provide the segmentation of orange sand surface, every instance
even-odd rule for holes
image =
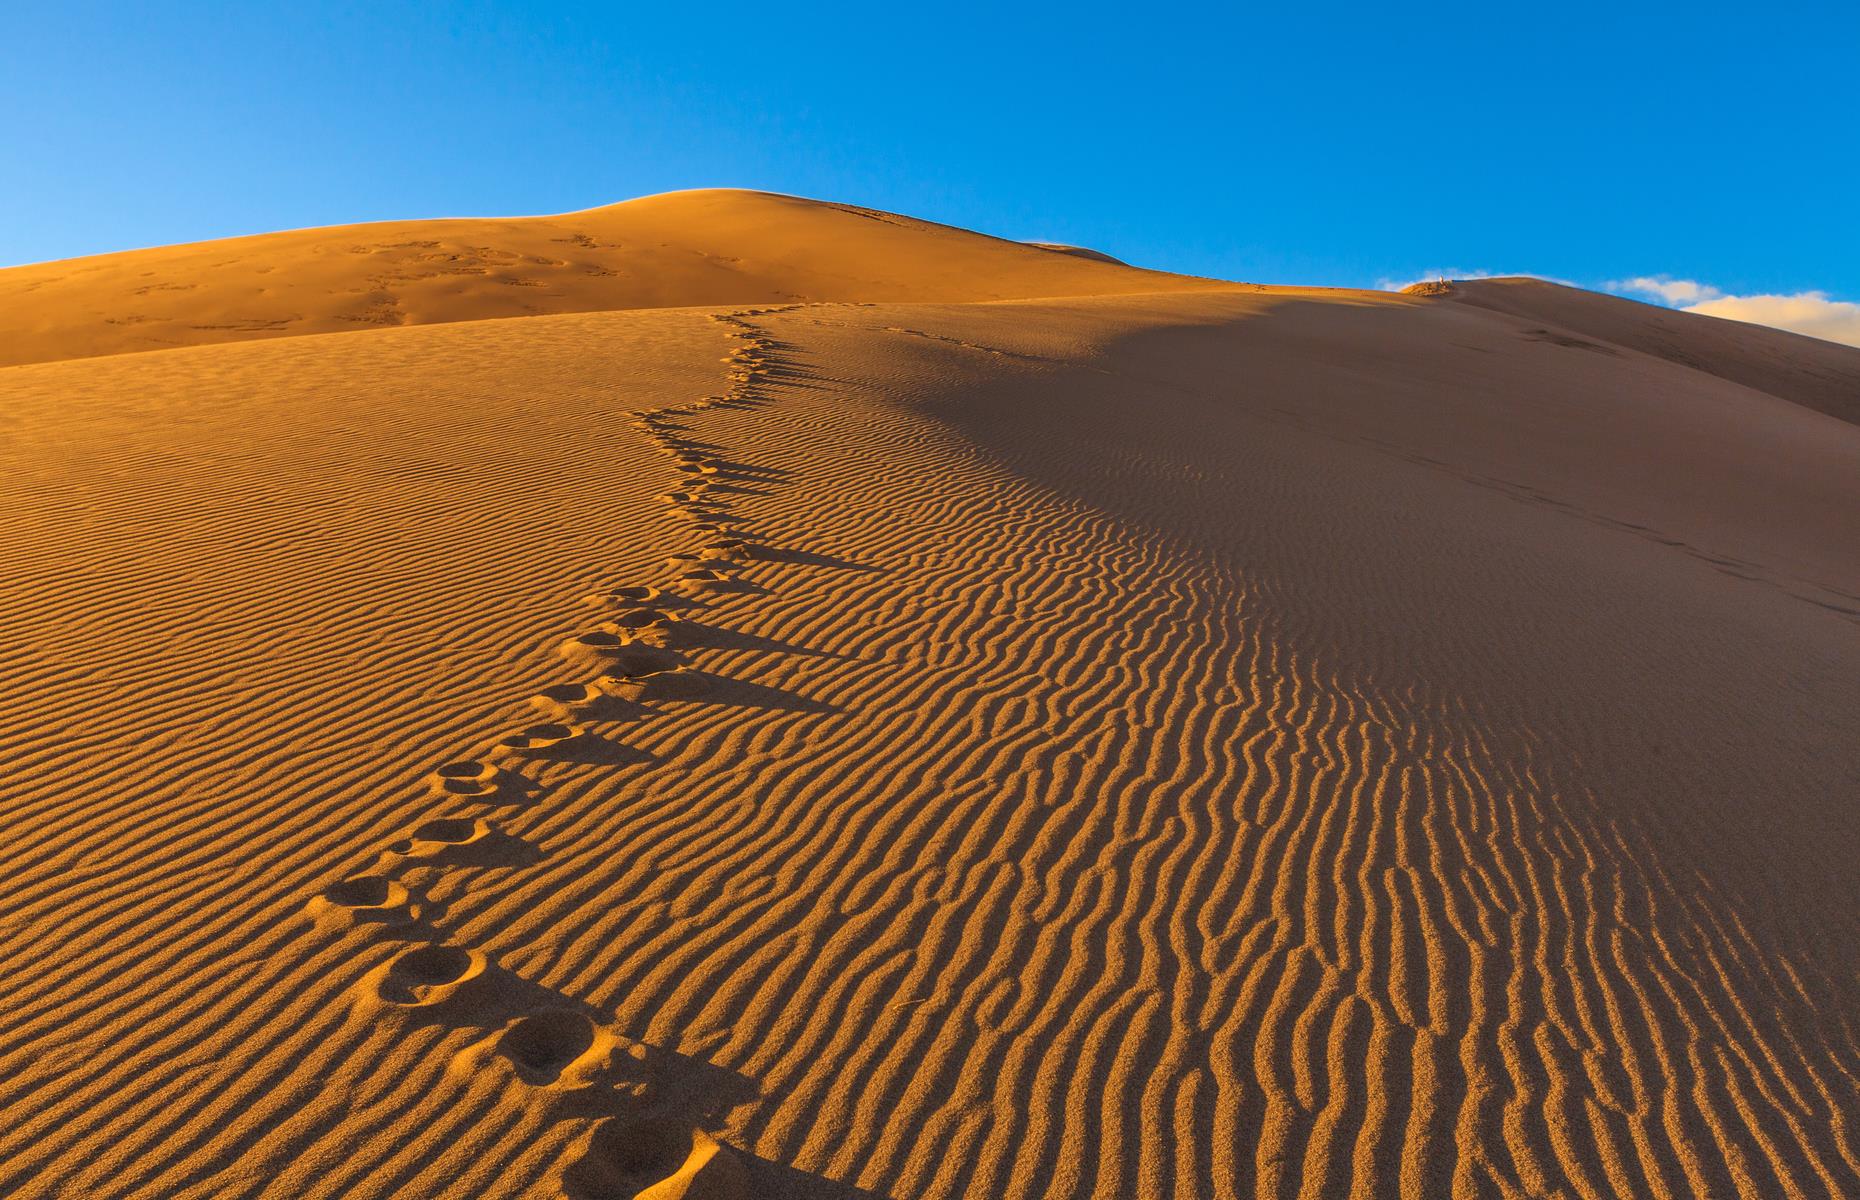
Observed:
[[[964,301],[1220,287],[1209,281],[1133,269],[1082,248],[1015,243],[889,213],[765,193],[710,190],[666,194],[553,217],[409,221],[312,229],[120,253],[0,270],[0,365],[264,338],[495,318],[639,308],[807,301]]]
[[[1640,1197],[1860,1196],[1860,428],[1842,418],[1860,351],[1537,283],[1473,282],[1411,295],[1219,285],[855,209],[751,193],[695,192],[554,218],[318,229],[0,271],[0,529],[0,838],[0,1195],[11,1197]]]

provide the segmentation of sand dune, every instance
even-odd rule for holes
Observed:
[[[1456,281],[1445,287],[1423,284],[1409,291],[1444,296],[1452,301],[1479,306],[1671,361],[1799,403],[1853,423],[1860,423],[1860,362],[1846,347],[1782,330],[1666,308],[1523,277]]]
[[[1208,281],[1138,270],[1090,250],[1015,243],[893,214],[747,190],[679,192],[551,217],[405,221],[311,229],[150,249],[0,270],[0,365],[285,336],[520,316],[639,308],[805,301],[983,300],[1217,286]]]
[[[0,880],[0,1194],[33,1197],[1847,1196],[1860,1193],[1856,865],[1860,863],[1860,430],[1809,404],[1589,329],[1446,297],[1204,286],[1147,293],[1121,272],[1104,291],[976,303],[926,276],[884,281],[925,294],[587,311],[35,363],[0,370],[7,522],[0,530],[7,873]]]

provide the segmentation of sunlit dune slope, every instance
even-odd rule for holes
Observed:
[[[1860,350],[1787,357],[1793,339],[1711,343],[1722,322],[1659,324],[1581,293],[1486,290],[1555,312],[1426,295],[1206,285],[858,210],[745,193],[693,193],[506,226],[540,257],[652,264],[606,280],[651,307],[476,319],[537,262],[443,274],[444,250],[382,249],[428,325],[356,329],[329,309],[313,335],[124,355],[70,327],[65,359],[0,368],[0,1196],[25,1199],[924,1200],[1830,1197],[1860,1196],[1860,430],[1812,404],[1815,373],[1853,371]],[[230,273],[329,301],[365,259],[354,228],[144,252],[181,261],[256,246]]]
[[[1167,290],[1213,284],[1132,268],[1091,252],[1043,248],[863,208],[753,191],[706,190],[671,193],[559,216],[498,219],[417,220],[309,229],[120,253],[0,270],[0,365],[300,334],[580,311],[814,300],[955,301]]]
[[[1591,292],[1526,276],[1451,282],[1445,290],[1427,283],[1412,289],[1554,327],[1661,358],[1764,391],[1851,422],[1860,424],[1860,353],[1848,347],[1765,326],[1668,309],[1628,299]]]
[[[1091,248],[1061,243],[1037,242],[1028,243],[1043,249],[1069,254],[1091,260],[1119,265],[1127,265],[1123,261],[1105,253]]]

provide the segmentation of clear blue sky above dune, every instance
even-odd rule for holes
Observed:
[[[10,5],[1,19],[0,264],[290,227],[401,217],[556,212],[687,186],[746,186],[851,201],[1019,238],[1082,242],[1147,266],[1270,282],[1372,285],[1442,270],[1540,273],[1591,285],[1638,276],[1677,276],[1735,293],[1821,291],[1860,300],[1859,6],[1666,4],[1004,7],[932,5],[321,4],[295,5]]]

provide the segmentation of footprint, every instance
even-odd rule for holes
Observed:
[[[492,825],[483,818],[443,818],[426,822],[415,829],[406,837],[392,842],[387,848],[388,852],[402,857],[422,859],[436,857],[455,847],[470,845],[483,840],[493,833]]]
[[[571,683],[546,687],[528,700],[530,704],[548,715],[562,717],[594,717],[610,699],[609,694],[592,684]]]
[[[429,1007],[446,1002],[475,981],[483,979],[489,964],[483,952],[450,945],[423,945],[412,948],[370,973],[363,984],[383,1002],[401,1008]]]
[[[749,1197],[748,1173],[735,1153],[702,1130],[662,1117],[635,1118],[613,1117],[596,1126],[584,1155],[564,1174],[564,1188],[573,1200],[672,1200],[676,1197],[709,1200],[735,1200]]]
[[[680,656],[667,649],[642,643],[634,643],[610,659],[608,672],[597,679],[596,685],[605,688],[605,681],[641,676],[672,669],[680,665]]]
[[[661,589],[650,586],[623,586],[592,594],[584,599],[585,604],[597,606],[612,606],[645,603],[657,598],[662,594]]]
[[[615,696],[634,701],[677,699],[695,699],[710,691],[710,679],[703,674],[683,667],[612,680],[604,676],[602,683]]]
[[[713,561],[732,560],[750,556],[751,551],[748,543],[738,539],[719,539],[706,544],[697,551],[697,558],[701,561]]]
[[[734,580],[728,575],[720,571],[708,568],[696,568],[682,572],[677,582],[682,586],[700,590],[726,590],[734,584]]]
[[[382,908],[407,900],[408,895],[406,888],[397,882],[382,876],[358,876],[333,884],[322,893],[332,903],[353,909]]]
[[[615,656],[632,643],[631,638],[609,628],[602,628],[579,634],[562,643],[558,650],[562,656],[573,661],[599,660]]]
[[[676,618],[660,609],[642,607],[623,611],[601,626],[602,630],[614,632],[622,636],[631,633],[668,629],[676,623]]]
[[[414,915],[408,904],[411,894],[403,884],[380,875],[364,875],[343,880],[328,887],[311,899],[308,908],[313,917],[338,916],[352,922],[370,921],[388,923],[397,923],[411,919]]]
[[[526,1016],[509,1025],[496,1039],[495,1051],[511,1063],[519,1077],[532,1086],[543,1087],[558,1085],[585,1086],[608,1062],[619,1039],[595,1025],[585,1014],[567,1011],[551,1011]]]
[[[500,790],[502,771],[494,764],[478,760],[461,760],[443,765],[427,777],[429,788],[436,795],[466,798],[480,798],[494,795]]]
[[[532,726],[498,740],[493,744],[492,753],[498,756],[517,756],[541,754],[582,736],[587,730],[580,724],[558,722]]]
[[[554,1082],[566,1067],[594,1046],[596,1032],[592,1022],[582,1014],[567,1012],[551,1012],[524,1017],[506,1029],[497,1042],[497,1050],[513,1063],[526,1080],[545,1084]]]

